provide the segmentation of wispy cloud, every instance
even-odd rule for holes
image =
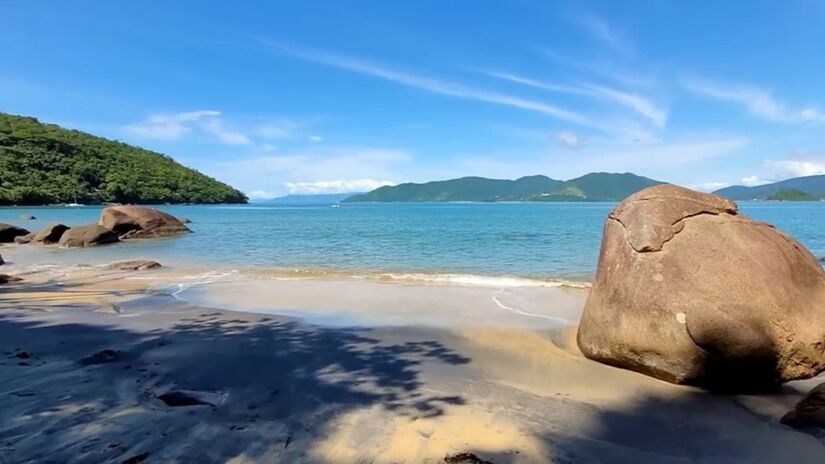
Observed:
[[[499,71],[479,69],[475,69],[475,71],[488,76],[540,89],[563,93],[576,94],[583,94],[587,93],[583,89],[568,85],[549,83],[536,79],[504,71]]]
[[[722,83],[706,79],[690,78],[683,81],[684,86],[692,92],[698,95],[738,104],[744,107],[749,113],[767,120],[786,123],[825,122],[825,114],[813,107],[807,107],[797,108],[775,98],[770,90],[744,84],[738,84]]]
[[[176,140],[190,133],[194,130],[200,130],[214,136],[222,143],[232,145],[246,144],[250,142],[249,137],[241,132],[227,128],[221,117],[221,112],[213,110],[198,110],[185,112],[157,114],[151,115],[142,121],[134,124],[128,125],[124,128],[127,132],[142,138],[165,140]]]
[[[557,92],[607,100],[623,106],[649,119],[658,127],[664,127],[667,120],[667,111],[655,103],[651,99],[638,94],[621,90],[603,85],[584,83],[573,85],[555,84],[509,72],[482,70],[477,71],[488,76],[540,89]]]
[[[640,95],[604,86],[592,84],[582,84],[582,87],[591,91],[595,94],[629,108],[651,120],[657,127],[664,127],[667,120],[667,111],[659,107],[649,99]]]
[[[457,98],[486,102],[540,113],[573,123],[585,125],[589,124],[589,119],[581,114],[543,102],[506,94],[498,93],[453,82],[397,70],[385,65],[354,57],[325,51],[284,45],[271,41],[262,41],[278,52],[288,56],[382,79],[402,85]]]
[[[629,39],[615,30],[607,21],[600,17],[591,15],[576,18],[575,22],[593,37],[614,51],[627,56],[632,56],[637,53]]]
[[[238,120],[226,118],[219,110],[198,110],[173,113],[160,113],[151,115],[139,122],[122,127],[125,132],[140,138],[162,140],[177,140],[192,134],[209,135],[224,145],[249,145],[256,141],[256,146],[262,149],[266,147],[273,148],[269,141],[288,139],[316,142],[323,140],[319,135],[302,135],[301,130],[307,123],[284,118],[280,119],[259,118]]]
[[[177,139],[192,131],[194,125],[199,124],[208,119],[219,117],[221,112],[212,110],[199,110],[167,114],[160,114],[150,115],[141,122],[129,125],[125,127],[126,130],[140,137],[157,139],[172,140]]]
[[[648,87],[653,85],[656,80],[655,75],[641,73],[636,70],[632,71],[616,66],[615,63],[598,60],[590,60],[568,56],[545,46],[538,45],[533,47],[538,53],[560,65],[591,74],[598,75],[624,85],[639,87]]]

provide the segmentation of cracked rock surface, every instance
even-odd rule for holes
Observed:
[[[717,196],[670,185],[658,185],[636,193],[615,207],[605,222],[596,278],[584,309],[578,335],[579,346],[587,358],[634,370],[671,382],[700,385],[707,388],[731,391],[756,391],[774,388],[785,381],[812,377],[825,369],[825,274],[820,264],[801,244],[771,226],[739,214],[735,203]]]

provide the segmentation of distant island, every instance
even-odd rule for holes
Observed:
[[[462,201],[485,202],[528,201],[549,202],[590,201],[619,201],[632,194],[645,188],[662,182],[630,173],[591,173],[577,178],[565,181],[553,179],[542,175],[528,176],[513,180],[491,179],[479,177],[467,177],[456,179],[423,183],[406,183],[393,186],[384,186],[367,193],[348,197],[344,202],[455,202]]]
[[[788,179],[773,183],[751,187],[741,186],[733,186],[715,190],[715,194],[737,201],[759,200],[757,201],[815,201],[825,199],[825,175],[815,175]]]
[[[44,124],[33,118],[0,113],[0,205],[36,205],[70,203],[94,204],[117,203],[161,204],[166,203],[247,203],[247,196],[232,187],[178,163],[166,155],[51,124]]]
[[[339,203],[353,196],[363,194],[360,192],[352,192],[350,193],[316,194],[291,194],[267,200],[254,201],[255,204],[268,205],[289,205],[293,206],[316,205],[326,205]]]

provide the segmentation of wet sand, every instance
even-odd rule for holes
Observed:
[[[187,294],[170,290],[183,278],[173,270],[113,272],[91,267],[64,273],[31,273],[22,284],[0,288],[0,462],[134,462],[435,463],[460,453],[471,453],[483,462],[504,463],[776,462],[825,463],[825,446],[815,437],[778,424],[778,420],[818,379],[787,385],[781,394],[766,396],[716,396],[693,388],[676,386],[584,359],[574,345],[575,323],[586,293],[581,290],[558,288],[512,289],[419,283],[393,283],[316,279],[301,280],[233,279],[192,287],[190,302],[175,298]],[[203,404],[172,407],[157,397],[174,391]]]

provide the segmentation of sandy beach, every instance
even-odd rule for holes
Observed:
[[[790,383],[776,396],[717,396],[689,387],[680,387],[587,360],[576,349],[574,324],[587,290],[564,288],[506,289],[467,285],[316,279],[283,280],[238,278],[203,288],[194,304],[162,291],[182,278],[176,270],[108,271],[96,266],[69,271],[29,273],[25,282],[4,287],[0,296],[0,462],[180,462],[431,463],[446,462],[543,463],[825,462],[825,446],[814,436],[780,425],[778,421],[820,379]],[[508,312],[508,300],[518,299],[531,315]]]

